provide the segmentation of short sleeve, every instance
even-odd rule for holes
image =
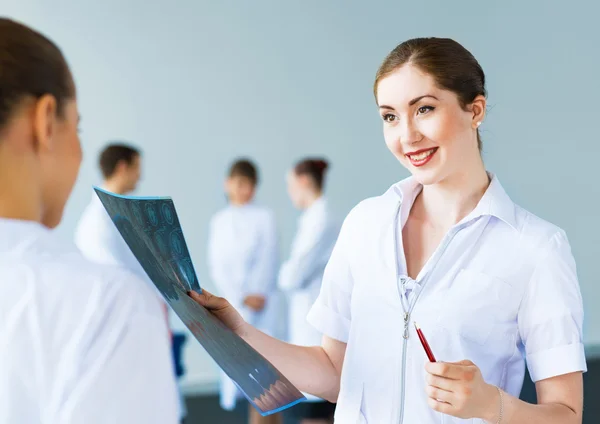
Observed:
[[[309,312],[307,320],[313,327],[325,335],[339,341],[347,343],[349,338],[351,318],[351,298],[353,287],[353,282],[349,259],[347,251],[353,238],[352,233],[353,229],[352,218],[353,212],[351,212],[343,223],[340,233],[324,272],[320,294]]]
[[[566,235],[561,231],[554,235],[539,258],[520,307],[518,319],[519,331],[525,349],[526,359],[531,377],[534,382],[556,376],[574,372],[587,372],[582,334],[583,312],[582,300],[577,276],[575,263]]]

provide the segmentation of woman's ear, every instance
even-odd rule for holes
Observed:
[[[45,150],[49,151],[53,149],[53,143],[57,122],[57,104],[56,99],[53,95],[46,94],[38,99],[35,104],[33,112],[34,116],[33,123],[33,132],[36,145],[35,146],[37,151]]]
[[[471,104],[472,118],[472,124],[473,128],[478,128],[481,124],[485,118],[487,101],[483,95],[478,95]]]

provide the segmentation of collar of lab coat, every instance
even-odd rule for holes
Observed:
[[[517,229],[515,213],[515,205],[501,185],[499,180],[495,174],[487,172],[491,179],[490,184],[474,210],[465,217],[461,222],[467,222],[482,216],[493,216],[503,221],[514,229]],[[411,176],[399,182],[393,186],[393,190],[402,204],[401,217],[402,223],[406,222],[406,219],[414,201],[422,189],[422,185]]]
[[[13,250],[16,244],[32,238],[34,236],[40,234],[50,233],[52,231],[40,223],[34,221],[30,221],[11,219],[0,218],[0,233],[2,236],[0,239],[0,251],[6,251]]]
[[[326,207],[326,200],[324,196],[321,196],[312,203],[302,214],[299,219],[300,223],[304,223],[312,218],[312,216],[319,214],[322,209]]]

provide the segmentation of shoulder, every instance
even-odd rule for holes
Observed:
[[[353,207],[346,217],[343,226],[348,227],[371,225],[374,223],[380,223],[382,218],[389,217],[393,214],[396,208],[399,203],[400,199],[396,191],[397,183],[393,185],[381,195],[370,197],[363,200]]]
[[[261,205],[249,205],[248,210],[249,214],[262,223],[268,225],[272,225],[275,221],[275,215],[272,209]]]
[[[566,233],[562,228],[542,218],[515,204],[515,216],[516,228],[520,244],[527,250],[533,252],[538,252],[536,256],[548,249],[559,244],[564,244],[568,245],[568,241]]]
[[[39,302],[48,303],[46,309],[50,311],[52,305],[63,310],[82,315],[93,313],[101,314],[116,309],[121,310],[125,316],[140,313],[155,313],[155,307],[159,306],[157,297],[147,283],[133,273],[121,267],[104,265],[88,260],[72,242],[63,242],[50,233],[31,244],[15,261],[3,263],[0,267],[16,276],[20,274],[26,276],[28,290],[36,296],[40,296]]]
[[[89,234],[99,233],[103,232],[106,227],[113,225],[112,221],[98,198],[91,200],[84,210],[77,224],[75,232],[76,234],[76,238],[87,236]]]
[[[93,345],[106,347],[122,338],[133,326],[158,328],[165,325],[158,297],[146,282],[122,268],[97,264],[86,259],[73,243],[63,242],[52,232],[41,232],[24,243],[18,244],[12,252],[3,252],[0,258],[0,333],[13,334],[26,344],[38,343],[40,348],[35,355],[44,354],[50,361],[71,360],[66,349],[73,353],[69,346],[76,346],[77,351],[88,349]]]
[[[225,219],[230,212],[229,208],[227,207],[222,209],[221,209],[212,215],[212,216],[209,222],[210,226],[212,227],[216,226]]]

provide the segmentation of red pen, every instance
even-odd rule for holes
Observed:
[[[436,362],[436,360],[430,347],[422,331],[416,323],[417,322],[414,322],[415,328],[424,349],[430,362]]]

